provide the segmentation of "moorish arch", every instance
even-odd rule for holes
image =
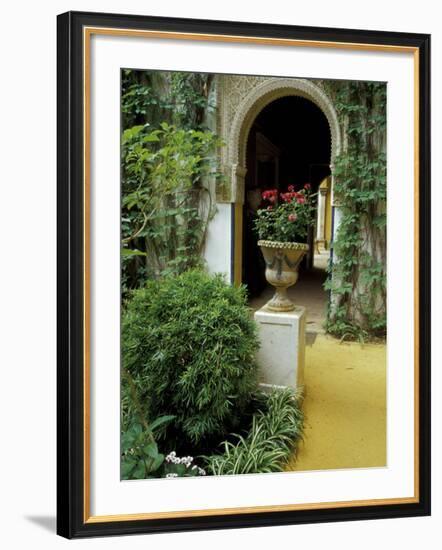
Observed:
[[[330,165],[333,187],[333,174],[334,160],[341,150],[341,140],[339,122],[333,105],[326,93],[316,84],[308,80],[291,78],[272,78],[266,79],[250,89],[248,93],[236,107],[226,140],[227,146],[227,157],[224,164],[230,173],[233,202],[242,204],[244,200],[244,182],[246,171],[246,151],[248,135],[255,119],[264,108],[275,100],[288,96],[298,96],[309,100],[321,110],[327,119],[329,126],[331,138]]]
[[[289,96],[297,96],[309,100],[319,108],[327,119],[330,132],[331,144],[330,156],[331,192],[333,198],[334,160],[341,150],[341,136],[338,118],[331,100],[319,85],[309,80],[294,78],[244,77],[225,76],[220,82],[218,98],[223,100],[218,103],[221,107],[220,122],[221,137],[227,145],[221,159],[224,173],[229,184],[220,202],[231,202],[233,207],[232,232],[234,236],[232,262],[232,280],[237,284],[241,283],[242,263],[242,238],[243,216],[242,211],[245,198],[245,178],[247,170],[246,150],[249,133],[256,118],[263,109],[276,100]],[[334,226],[336,231],[338,223],[337,215]]]

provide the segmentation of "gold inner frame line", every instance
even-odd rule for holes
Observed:
[[[406,504],[419,502],[419,207],[419,51],[417,47],[405,46],[289,39],[197,33],[120,29],[101,27],[83,27],[83,76],[84,110],[83,114],[84,128],[83,136],[84,172],[83,186],[84,196],[84,225],[83,230],[84,246],[83,271],[84,295],[84,353],[83,357],[84,391],[83,417],[84,425],[84,485],[83,489],[84,523],[94,523],[205,516],[290,511],[330,509],[363,506]],[[90,116],[91,100],[90,95],[91,73],[90,54],[91,38],[94,34],[99,35],[220,42],[311,48],[330,48],[344,50],[372,51],[398,53],[412,53],[414,65],[414,225],[415,229],[414,252],[414,495],[410,497],[294,504],[225,508],[95,516],[91,516],[90,451],[90,308],[90,182]]]

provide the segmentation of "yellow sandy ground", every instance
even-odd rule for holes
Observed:
[[[304,442],[300,444],[297,458],[291,461],[287,469],[294,471],[366,467],[378,467],[386,465],[386,346],[382,344],[366,344],[362,347],[359,343],[342,343],[331,337],[318,333],[315,342],[306,348],[305,382],[306,392],[303,408],[305,415],[305,431]]]

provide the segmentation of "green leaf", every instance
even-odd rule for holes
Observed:
[[[146,476],[146,469],[144,461],[140,460],[137,465],[135,469],[132,473],[132,477],[135,479],[144,479]]]
[[[146,256],[146,253],[136,249],[121,248],[121,255],[125,257],[134,256]]]
[[[149,428],[153,431],[157,429],[159,427],[166,424],[171,422],[175,417],[175,415],[165,415],[156,419],[152,422],[150,423]]]
[[[128,431],[123,434],[121,441],[122,447],[122,449],[125,451],[132,447],[136,438],[135,434],[132,433],[134,432]]]
[[[148,456],[154,459],[158,458],[158,447],[156,443],[155,442],[151,442],[143,447],[143,452]]]
[[[157,134],[153,133],[143,137],[143,142],[159,142],[160,140],[160,139]]]
[[[129,141],[133,139],[144,129],[144,125],[140,125],[127,129],[123,132],[122,141],[123,144],[125,144]]]
[[[133,461],[126,460],[122,462],[121,471],[121,475],[123,479],[129,479],[134,468],[135,464]]]
[[[137,436],[141,434],[142,434],[143,430],[142,424],[138,423],[133,424],[133,425],[131,429],[133,433],[136,437]]]
[[[154,459],[150,468],[150,471],[153,472],[157,470],[163,463],[165,458],[163,454],[159,453],[155,459]]]

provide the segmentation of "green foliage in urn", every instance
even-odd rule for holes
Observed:
[[[341,217],[337,234],[333,246],[333,261],[327,286],[332,292],[328,315],[327,328],[329,332],[340,337],[365,338],[384,335],[386,327],[386,106],[386,87],[384,83],[368,82],[339,82],[325,81],[324,86],[334,101],[344,138],[344,148],[334,162],[334,200],[339,206]]]
[[[311,192],[310,184],[307,182],[301,190],[296,191],[293,186],[289,186],[286,192],[280,192],[275,189],[264,191],[262,197],[267,206],[258,210],[254,224],[260,240],[283,242],[281,243],[304,241],[307,235],[309,226],[313,223],[315,210],[313,200],[314,196]]]
[[[196,269],[177,276],[169,276],[159,280],[148,281],[145,288],[134,291],[125,311],[122,324],[122,343],[123,365],[133,381],[139,402],[144,404],[148,417],[163,415],[175,415],[173,430],[169,425],[164,436],[168,442],[179,441],[182,447],[190,448],[214,437],[218,442],[240,421],[257,383],[257,368],[255,357],[258,342],[255,323],[250,317],[244,290],[225,283],[221,276],[211,276]]]

